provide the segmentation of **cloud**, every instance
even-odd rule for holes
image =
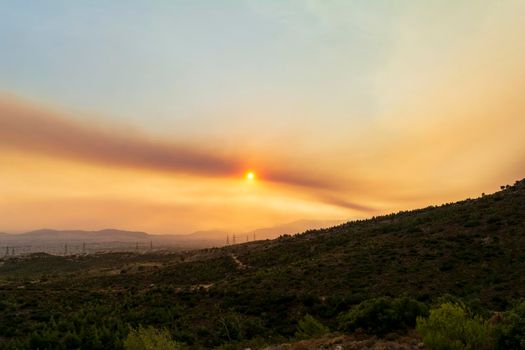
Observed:
[[[339,196],[335,196],[330,194],[326,192],[319,192],[316,197],[323,202],[329,204],[339,207],[349,209],[360,212],[373,213],[378,211],[377,209],[372,207],[349,201],[344,199]]]
[[[108,129],[68,117],[63,113],[40,107],[17,99],[0,97],[0,148],[17,150],[33,154],[40,154],[58,158],[113,167],[118,167],[212,177],[240,177],[249,167],[241,154],[226,154],[217,147],[211,150],[193,145],[172,142],[118,129]],[[339,181],[307,170],[288,167],[272,161],[272,164],[258,164],[261,169],[260,178],[265,181],[303,188],[303,191],[311,192],[313,198],[332,205],[359,210],[368,210],[369,208],[348,202],[327,194],[341,187]]]
[[[239,169],[240,165],[237,160],[207,152],[197,148],[152,139],[145,136],[133,135],[128,135],[99,127],[90,126],[82,122],[67,118],[60,114],[16,101],[0,99],[0,146],[6,148],[12,148],[25,151],[108,165],[197,174],[223,176],[230,175]]]

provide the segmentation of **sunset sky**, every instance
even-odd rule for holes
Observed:
[[[525,177],[525,0],[353,1],[347,0],[305,1],[102,1],[0,1],[0,232],[18,232],[42,228],[69,229],[100,229],[109,227],[160,233],[185,233],[206,229],[245,230],[303,219],[355,219],[474,197]]]

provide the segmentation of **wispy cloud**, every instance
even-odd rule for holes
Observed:
[[[217,147],[213,149],[206,149],[193,145],[171,142],[136,133],[125,133],[124,130],[110,129],[88,124],[55,111],[18,100],[0,97],[0,148],[13,149],[30,153],[48,155],[53,157],[114,167],[128,168],[214,177],[239,177],[249,166],[240,154],[226,154]],[[287,168],[285,164],[262,164],[262,180],[292,186],[300,187],[312,193],[312,197],[328,204],[357,210],[368,211],[367,207],[351,203],[328,194],[341,187],[336,179],[314,174],[306,170]]]
[[[238,171],[240,166],[239,162],[234,159],[192,147],[152,139],[145,136],[129,135],[89,125],[50,111],[34,106],[2,99],[0,103],[0,146],[38,153],[84,161],[119,166],[208,175],[226,176]]]

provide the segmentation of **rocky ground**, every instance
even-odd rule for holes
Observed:
[[[341,335],[333,334],[325,336],[321,338],[305,340],[294,343],[289,343],[267,347],[262,350],[352,350],[421,350],[425,348],[420,338],[416,333],[401,336],[395,335],[388,336],[384,339],[379,339],[375,337],[368,337],[364,335]]]

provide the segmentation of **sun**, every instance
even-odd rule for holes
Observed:
[[[245,178],[248,180],[253,181],[255,178],[255,173],[252,171],[250,171],[246,173]]]

